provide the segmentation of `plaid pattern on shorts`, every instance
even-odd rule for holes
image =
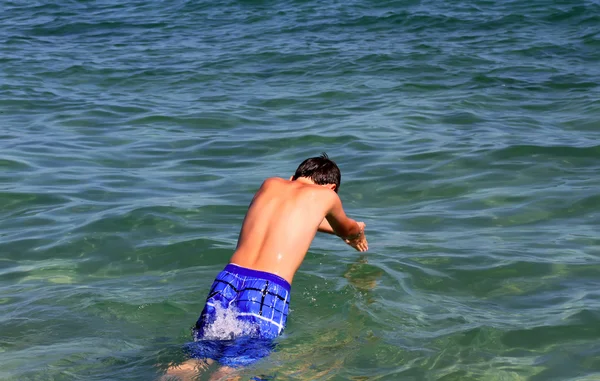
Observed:
[[[194,334],[195,340],[201,340],[207,337],[211,327],[218,317],[218,309],[231,311],[237,320],[244,323],[245,329],[241,332],[231,332],[230,337],[222,337],[222,339],[234,339],[241,336],[248,336],[266,339],[273,339],[280,335],[284,330],[289,310],[290,294],[290,284],[282,278],[270,273],[254,270],[235,265],[229,264],[216,278],[207,297],[206,304],[195,326]]]

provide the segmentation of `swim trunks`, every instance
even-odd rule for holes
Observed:
[[[194,343],[188,343],[185,348],[193,358],[211,358],[229,366],[243,366],[248,365],[268,355],[274,347],[273,339],[282,334],[286,324],[289,307],[291,286],[285,279],[270,273],[250,269],[229,263],[222,272],[218,274],[209,292],[205,306],[193,330]]]

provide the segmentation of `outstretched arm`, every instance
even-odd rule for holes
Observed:
[[[336,193],[332,198],[331,207],[324,220],[319,227],[319,231],[336,235],[343,239],[346,243],[353,247],[360,252],[368,250],[368,244],[364,232],[365,224],[362,222],[358,222],[346,216],[339,198]]]
[[[333,235],[337,235],[336,234],[331,225],[327,220],[325,217],[318,228],[319,232]],[[359,233],[349,237],[345,237],[346,238],[357,238],[362,234],[364,233],[364,229],[366,225],[364,222],[356,222],[361,230]]]
[[[344,238],[344,242],[345,242],[357,250],[363,252],[368,250],[368,243],[365,236],[364,231],[366,224],[363,222],[356,222],[360,229],[359,233],[353,236]]]
[[[324,218],[319,227],[318,230],[320,232],[328,234],[335,235],[335,233],[333,229],[329,223],[326,218]]]

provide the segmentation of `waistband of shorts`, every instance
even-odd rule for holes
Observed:
[[[230,263],[224,268],[224,272],[225,271],[243,276],[252,277],[266,280],[273,283],[277,284],[283,287],[289,291],[291,288],[291,284],[283,278],[277,275],[268,272],[251,269],[244,267],[231,263]]]

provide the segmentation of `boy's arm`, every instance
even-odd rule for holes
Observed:
[[[318,228],[318,232],[334,235],[336,235],[336,234],[330,224],[325,217]],[[365,225],[366,226],[364,222],[357,222],[357,223],[363,232],[364,232]]]
[[[333,229],[329,223],[325,217],[318,228],[318,231],[324,233],[335,235],[335,233],[333,230]]]
[[[344,240],[349,245],[360,251],[364,251],[368,250],[368,244],[364,232],[365,224],[361,222],[358,222],[348,217],[344,212],[341,201],[337,195],[338,194],[333,193],[329,211],[326,215],[324,222],[321,223],[318,230],[329,234],[329,229],[331,229],[331,234],[335,234]]]

